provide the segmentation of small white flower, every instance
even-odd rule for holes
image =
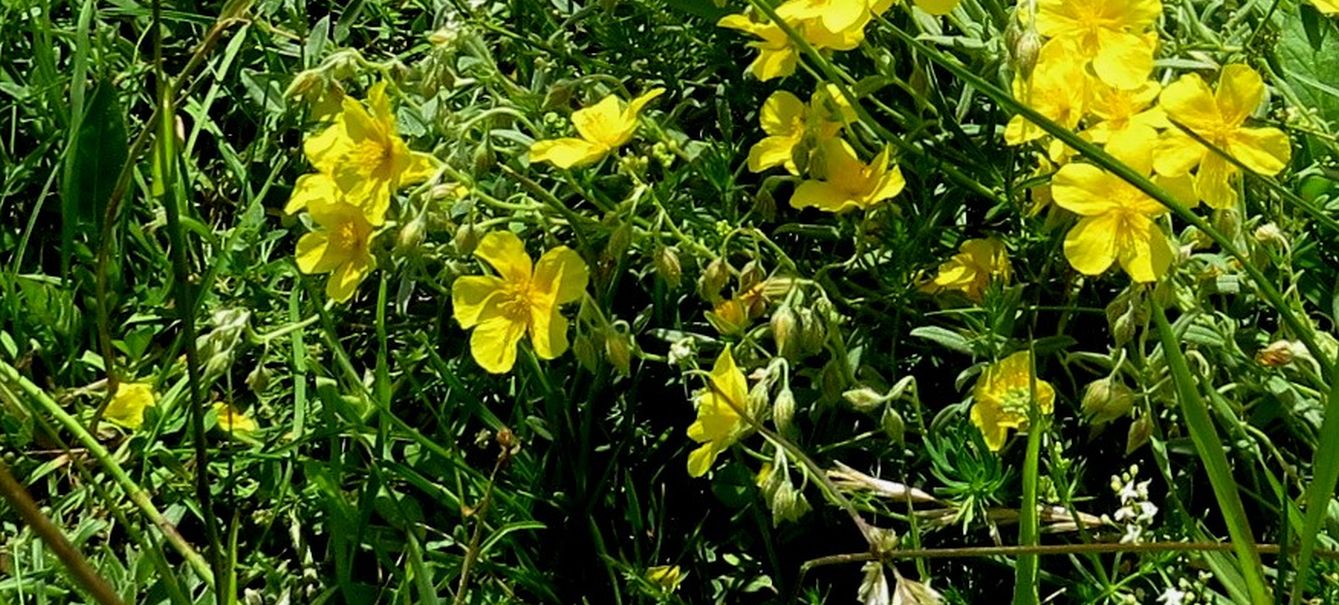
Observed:
[[[1150,502],[1146,501],[1139,502],[1139,512],[1137,516],[1138,521],[1145,524],[1150,523],[1158,512],[1158,507]]]
[[[668,355],[668,360],[671,365],[680,365],[694,356],[694,351],[691,339],[683,338],[671,344]]]
[[[1142,527],[1136,524],[1130,524],[1126,526],[1126,532],[1120,540],[1120,543],[1125,544],[1136,544],[1141,542],[1143,531]]]
[[[1168,587],[1156,600],[1166,605],[1183,605],[1185,601],[1186,593],[1173,587]]]

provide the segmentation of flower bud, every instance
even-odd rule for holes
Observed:
[[[884,403],[884,398],[876,391],[868,387],[861,387],[843,392],[843,398],[855,408],[859,411],[867,413],[871,412],[880,405]]]
[[[796,401],[792,391],[789,387],[783,386],[773,402],[772,416],[772,420],[778,431],[783,433],[787,432],[792,425],[793,420],[796,409]]]
[[[1124,416],[1132,409],[1134,401],[1134,394],[1132,390],[1122,383],[1109,377],[1090,382],[1085,389],[1081,401],[1081,407],[1084,414],[1093,424],[1098,425],[1112,421]]]
[[[769,321],[771,332],[776,346],[776,350],[778,354],[789,359],[794,359],[797,345],[798,329],[798,323],[795,313],[791,310],[789,305],[783,305],[775,311]]]
[[[671,247],[662,246],[657,251],[653,260],[656,272],[664,280],[671,290],[677,290],[682,280],[682,268],[676,251]]]
[[[764,380],[756,383],[748,392],[745,411],[753,418],[759,419],[768,408],[770,401],[770,386],[768,381]]]
[[[625,377],[630,375],[631,351],[631,335],[611,330],[605,335],[605,343],[606,357],[619,373]]]
[[[473,224],[465,223],[459,226],[452,241],[453,246],[458,255],[465,256],[472,254],[479,243],[480,237],[477,229]]]
[[[427,223],[425,214],[420,212],[412,219],[404,224],[397,235],[396,244],[396,250],[404,255],[417,249],[425,240]]]
[[[472,159],[472,166],[474,174],[479,175],[489,173],[497,164],[496,155],[491,144],[486,141],[477,147],[474,151]]]
[[[1151,422],[1147,416],[1141,416],[1131,423],[1127,434],[1126,453],[1127,456],[1136,451],[1149,441],[1152,433],[1152,426]]]
[[[1283,340],[1279,340],[1258,351],[1255,356],[1255,361],[1259,364],[1266,367],[1280,367],[1290,364],[1294,358],[1293,346],[1289,341]]]
[[[320,71],[313,69],[309,69],[296,74],[289,86],[285,89],[284,96],[288,98],[314,98],[320,95],[325,86],[324,78]]]
[[[746,292],[752,289],[762,281],[765,275],[757,260],[751,260],[741,269],[738,280],[738,288],[737,292]]]
[[[820,392],[824,400],[828,402],[836,402],[842,398],[845,385],[845,380],[840,363],[834,359],[828,362],[821,371],[819,375],[819,382]]]
[[[576,337],[572,344],[572,351],[579,364],[588,371],[595,372],[598,366],[598,358],[595,344],[590,336],[583,333]]]
[[[248,374],[245,379],[246,385],[256,394],[262,394],[268,386],[271,378],[271,373],[262,363],[257,365]]]
[[[708,302],[719,300],[721,291],[724,287],[729,277],[729,269],[723,259],[717,258],[709,263],[702,275],[699,282],[699,294]]]
[[[810,506],[802,493],[795,489],[789,480],[780,483],[772,495],[771,504],[774,526],[787,521],[792,522],[797,521],[810,510]]]
[[[810,309],[804,307],[797,312],[800,326],[800,348],[803,353],[810,354],[822,350],[827,338],[826,323]]]
[[[890,406],[885,409],[881,422],[881,426],[885,433],[894,444],[902,445],[905,441],[905,422],[900,413],[896,411],[893,407]]]
[[[1282,247],[1287,247],[1288,243],[1286,238],[1277,225],[1271,222],[1260,226],[1255,230],[1253,235],[1255,240],[1261,244]]]
[[[608,259],[620,259],[626,254],[631,245],[632,239],[632,228],[630,224],[625,222],[619,225],[613,230],[607,243],[604,253]]]

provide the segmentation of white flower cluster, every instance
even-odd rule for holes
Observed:
[[[1121,506],[1112,516],[1115,523],[1124,525],[1125,533],[1121,539],[1121,543],[1138,543],[1142,541],[1145,534],[1158,512],[1158,507],[1149,501],[1149,493],[1148,488],[1151,480],[1137,481],[1138,465],[1132,465],[1128,471],[1111,477],[1111,489],[1119,498]]]

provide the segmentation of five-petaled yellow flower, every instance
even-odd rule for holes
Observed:
[[[1105,144],[1112,140],[1131,138],[1148,139],[1148,131],[1158,131],[1169,127],[1165,114],[1160,106],[1155,105],[1162,88],[1156,81],[1149,81],[1140,87],[1128,89],[1121,89],[1098,83],[1093,88],[1087,109],[1097,120],[1081,133],[1094,143]]]
[[[1073,163],[1062,167],[1052,180],[1052,197],[1057,205],[1080,216],[1080,220],[1069,232],[1064,243],[1065,256],[1074,268],[1087,275],[1100,275],[1117,260],[1128,275],[1137,282],[1153,282],[1165,274],[1173,258],[1173,247],[1155,219],[1168,211],[1157,201],[1117,176],[1090,164]],[[1151,169],[1150,145],[1135,142],[1127,146],[1107,147],[1110,154],[1147,176]],[[1157,178],[1156,182],[1182,201],[1193,196],[1188,179],[1184,178]]]
[[[823,180],[813,179],[805,180],[797,187],[790,200],[790,204],[797,209],[812,207],[828,212],[838,213],[854,209],[868,209],[883,201],[897,196],[906,185],[899,166],[893,165],[890,170],[889,151],[885,148],[867,165],[861,162],[849,144],[842,140],[834,138],[824,142],[819,148],[813,174]]]
[[[639,116],[645,105],[662,94],[664,89],[655,88],[627,103],[615,95],[608,95],[593,106],[575,111],[570,118],[580,138],[572,137],[537,141],[532,144],[529,155],[530,162],[550,162],[560,168],[580,167],[595,163],[631,140],[638,125]]]
[[[797,148],[806,149],[835,137],[845,124],[855,120],[854,111],[837,88],[829,84],[814,93],[811,102],[808,106],[792,93],[785,91],[774,92],[766,101],[760,111],[760,119],[762,127],[767,136],[750,149],[748,160],[749,170],[759,172],[775,166],[783,166],[792,174],[799,175],[800,171],[795,159]]]
[[[363,208],[370,222],[379,225],[389,206],[391,194],[403,186],[424,182],[433,176],[439,168],[439,161],[429,154],[411,151],[398,135],[395,119],[386,90],[386,82],[381,82],[370,88],[367,103],[371,110],[349,96],[344,98],[341,110],[329,127],[304,141],[304,151],[309,160],[318,171],[331,177],[350,202]]]
[[[1339,16],[1339,0],[1312,0],[1312,4],[1321,12],[1330,16]]]
[[[1039,0],[1037,6],[1036,25],[1038,33],[1051,39],[1046,45],[1073,44],[1078,57],[1091,62],[1093,70],[1100,80],[1109,85],[1121,88],[1137,88],[1148,79],[1153,67],[1153,57],[1157,35],[1150,35],[1147,30],[1154,25],[1162,10],[1161,0]]]
[[[688,436],[694,441],[702,444],[690,454],[687,467],[691,477],[701,477],[710,469],[718,455],[727,449],[748,431],[748,427],[740,414],[746,410],[747,400],[747,380],[736,364],[728,346],[715,362],[708,378],[708,386],[699,392],[697,404],[697,418],[687,431]]]
[[[971,422],[979,428],[989,448],[996,452],[1002,449],[1010,429],[1024,429],[1028,427],[1034,401],[1039,415],[1048,415],[1052,413],[1055,395],[1052,385],[1034,376],[1031,354],[1027,351],[1020,351],[988,367],[978,379],[973,389],[973,403],[970,413]]]
[[[1070,43],[1051,43],[1042,49],[1041,58],[1029,78],[1016,77],[1013,84],[1014,97],[1047,118],[1068,129],[1075,129],[1084,116],[1088,100],[1088,78],[1081,63],[1072,57],[1074,46]],[[1004,135],[1007,145],[1020,145],[1043,137],[1046,131],[1017,114],[1007,124]],[[1058,150],[1051,153],[1053,157],[1059,155]]]
[[[296,257],[299,269],[305,274],[331,273],[326,286],[327,297],[337,302],[347,301],[376,263],[369,248],[377,227],[368,218],[363,208],[348,202],[346,197],[339,194],[333,184],[319,180],[311,182],[311,187],[328,189],[331,197],[313,196],[306,202],[306,209],[320,228],[302,236],[298,243]]]
[[[121,427],[133,430],[140,428],[143,423],[145,410],[156,405],[156,396],[150,384],[144,383],[120,383],[117,388],[104,412],[104,417],[109,421]]]
[[[687,574],[683,572],[677,564],[672,566],[654,566],[647,569],[644,577],[650,582],[668,592],[674,592]]]
[[[863,31],[874,15],[883,13],[892,5],[890,0],[807,0],[789,0],[777,8],[777,13],[784,21],[800,23],[802,34],[810,43],[820,47],[830,45],[826,42],[834,39],[839,46],[851,41],[858,44],[863,37]]]
[[[886,0],[880,0],[871,8],[862,0],[793,0],[777,7],[778,16],[801,37],[816,49],[851,50],[859,46],[864,37],[863,29],[871,18],[871,14],[886,10],[890,3]],[[799,48],[776,22],[769,21],[755,21],[745,14],[732,14],[721,18],[716,24],[720,27],[738,30],[760,39],[749,44],[759,50],[759,54],[746,70],[760,81],[787,76],[795,72],[799,56]],[[824,26],[824,21],[839,23],[847,20],[852,10],[860,16],[845,28],[835,32]],[[829,16],[829,4],[841,4],[841,10]]]
[[[960,252],[939,267],[938,272],[932,283],[936,290],[957,290],[971,300],[979,302],[992,282],[1007,283],[1010,277],[1011,269],[1006,250],[1002,242],[994,238],[966,240],[960,247]]]
[[[556,247],[546,252],[533,267],[520,238],[511,232],[497,231],[484,236],[473,254],[493,267],[497,275],[459,277],[451,287],[455,318],[464,329],[474,329],[470,342],[472,356],[481,367],[490,373],[507,373],[515,364],[518,342],[528,333],[535,353],[540,359],[555,359],[568,349],[568,320],[560,314],[559,306],[579,300],[585,291],[588,280],[587,266],[578,254],[565,246]]]
[[[1223,68],[1215,93],[1198,75],[1188,74],[1167,86],[1160,96],[1160,103],[1170,120],[1181,125],[1257,173],[1273,176],[1283,170],[1292,156],[1287,134],[1276,128],[1249,128],[1242,125],[1261,104],[1265,93],[1263,81],[1257,72],[1245,65],[1233,64]],[[1194,184],[1199,198],[1213,208],[1230,208],[1236,205],[1237,194],[1232,182],[1239,169],[1216,152],[1202,145],[1184,131],[1175,128],[1168,131],[1158,147],[1154,166],[1158,173],[1169,176],[1181,176],[1198,166]]]

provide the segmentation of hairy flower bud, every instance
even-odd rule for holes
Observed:
[[[682,269],[678,255],[674,248],[661,246],[657,251],[653,259],[656,272],[664,280],[671,290],[677,290],[682,281]]]
[[[900,445],[904,443],[905,439],[905,422],[900,413],[896,411],[893,407],[890,406],[885,409],[881,422],[881,427],[892,442]]]
[[[1126,453],[1127,456],[1136,451],[1149,441],[1152,433],[1152,426],[1151,422],[1147,416],[1141,416],[1131,423],[1127,434]]]
[[[605,337],[606,357],[619,373],[625,377],[630,375],[631,351],[631,336],[621,332],[611,330]]]
[[[1294,358],[1294,347],[1291,342],[1284,340],[1277,340],[1255,354],[1255,361],[1259,364],[1266,367],[1280,367],[1290,364]]]
[[[793,420],[796,409],[796,401],[792,391],[789,387],[783,386],[773,402],[772,416],[772,420],[778,431],[783,433],[787,432],[792,425]]]
[[[873,389],[866,387],[861,387],[843,392],[843,398],[856,409],[859,411],[867,413],[871,412],[885,401],[882,395]]]
[[[789,359],[794,359],[798,342],[798,321],[795,314],[788,305],[783,305],[775,311],[769,321],[771,331],[778,354]]]
[[[699,293],[702,298],[710,302],[719,300],[721,291],[729,278],[729,269],[723,259],[717,258],[709,263],[702,275],[699,282]]]
[[[1124,416],[1132,409],[1134,401],[1134,393],[1129,387],[1111,377],[1107,377],[1089,383],[1084,391],[1081,402],[1081,407],[1084,414],[1093,424],[1100,425],[1117,419]]]
[[[480,237],[477,229],[473,224],[466,223],[460,225],[455,234],[452,241],[453,246],[458,255],[465,256],[473,253],[479,243]]]

